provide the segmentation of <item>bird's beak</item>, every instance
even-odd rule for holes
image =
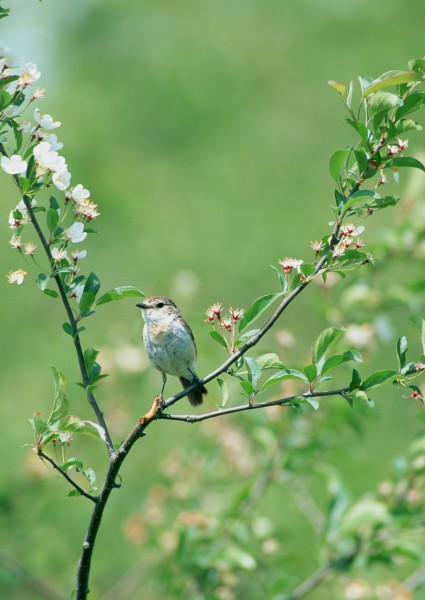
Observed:
[[[136,307],[143,308],[141,309],[147,308],[145,304],[143,303],[140,303],[136,304]]]

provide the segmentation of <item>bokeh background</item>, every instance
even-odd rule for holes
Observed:
[[[404,69],[409,59],[423,56],[424,2],[308,0],[246,0],[242,1],[94,0],[14,0],[11,16],[0,23],[2,41],[40,68],[47,93],[39,108],[64,122],[58,133],[75,183],[82,181],[100,207],[98,234],[87,239],[87,266],[99,275],[104,291],[119,285],[134,285],[147,293],[173,296],[193,328],[199,347],[199,375],[206,374],[225,358],[208,334],[203,311],[217,299],[227,306],[247,307],[254,298],[277,289],[276,277],[270,266],[286,256],[311,257],[309,242],[327,232],[334,187],[327,169],[330,153],[355,139],[343,121],[345,113],[336,93],[325,84],[328,78],[346,82],[359,75],[376,76],[389,69]],[[74,413],[91,418],[81,390],[70,341],[60,328],[65,316],[59,303],[39,293],[30,277],[23,286],[9,286],[1,276],[1,432],[0,523],[2,550],[9,558],[0,569],[0,595],[11,599],[34,600],[44,597],[14,567],[14,562],[59,590],[70,590],[90,507],[81,499],[66,499],[66,484],[42,465],[27,446],[33,441],[26,420],[36,411],[48,411],[53,395],[52,364],[67,375]],[[181,598],[173,586],[161,591],[146,582],[161,575],[159,558],[152,572],[142,565],[147,552],[167,558],[167,543],[146,537],[142,517],[147,497],[155,504],[152,485],[169,491],[182,463],[198,449],[217,453],[222,476],[190,497],[195,510],[216,496],[230,503],[235,491],[235,474],[222,466],[247,443],[261,416],[230,417],[223,428],[229,427],[230,446],[214,446],[219,425],[156,424],[133,452],[123,470],[123,487],[113,495],[96,551],[93,573],[93,598]],[[149,367],[140,345],[141,319],[132,299],[104,306],[89,322],[85,342],[101,350],[100,361],[109,375],[97,393],[116,440],[122,439],[159,389],[160,376]],[[342,422],[351,423],[331,445],[327,455],[355,499],[389,475],[394,461],[420,428],[419,410],[390,389],[376,395],[377,409],[355,413],[336,400],[329,403]],[[318,332],[330,323],[346,326],[337,289],[325,292],[311,285],[262,345],[258,352],[277,351],[292,367],[304,360]],[[272,519],[278,544],[261,568],[279,571],[279,562],[289,561],[294,585],[319,565],[317,537],[291,502],[285,511],[286,490],[271,485],[254,509]],[[393,362],[395,336],[415,331],[408,317],[421,311],[420,293],[415,302],[390,303],[374,330],[382,332],[365,352],[376,369]],[[3,173],[1,200],[1,273],[23,266],[8,245],[7,214],[20,198]],[[420,264],[414,261],[387,269],[371,290],[380,293],[407,276],[420,276]],[[394,212],[367,221],[366,241],[371,244],[395,224]],[[93,441],[81,441],[75,450],[102,475],[102,452]],[[258,475],[258,470],[240,468],[237,483],[249,485]],[[248,598],[269,597],[249,586],[236,588]],[[220,395],[218,385],[211,385],[207,405],[212,408]],[[132,583],[126,592],[114,587],[128,573]],[[402,190],[411,185],[421,192],[421,181],[402,178]],[[420,152],[425,140],[415,132],[411,146]],[[329,589],[314,591],[311,600],[329,598]],[[321,422],[308,435],[321,437]],[[192,598],[217,597],[193,593]],[[179,389],[170,381],[168,392]]]

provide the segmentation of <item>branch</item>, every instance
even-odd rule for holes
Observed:
[[[285,596],[285,600],[300,600],[309,594],[314,589],[324,582],[332,573],[342,569],[347,569],[352,564],[353,560],[358,554],[360,550],[360,544],[352,553],[342,557],[329,560],[326,564],[315,571],[291,593]]]
[[[330,575],[334,568],[334,563],[330,561],[325,565],[317,570],[311,575],[299,586],[289,595],[285,596],[285,600],[299,600],[303,598],[319,585]]]
[[[60,295],[63,304],[73,332],[72,337],[77,355],[78,362],[84,388],[87,388],[90,382],[86,367],[77,325],[71,306],[61,279],[59,274],[54,274],[53,277],[56,282]],[[31,205],[31,198],[27,195],[22,193],[18,175],[13,175],[15,182],[21,192],[22,198],[37,234],[47,257],[50,265],[54,264],[49,244],[39,224]],[[114,446],[104,419],[103,414],[92,392],[88,393],[88,400],[100,424],[104,430],[106,443],[110,456],[115,452]],[[7,155],[4,145],[0,142],[0,153],[7,157]]]
[[[403,586],[404,587],[412,591],[413,591],[421,587],[425,584],[425,567],[421,566],[416,570],[404,581]]]
[[[338,396],[342,396],[349,391],[348,386],[340,389],[318,392],[307,392],[290,396],[284,398],[258,403],[247,403],[225,409],[221,409],[200,415],[192,414],[183,415],[158,412],[156,419],[166,419],[180,421],[189,423],[193,423],[233,413],[265,408],[273,406],[280,406],[288,404],[297,398],[301,397],[306,399],[315,397]]]
[[[62,475],[67,481],[69,483],[83,496],[89,499],[95,503],[96,503],[98,498],[88,493],[75,482],[62,468],[57,465],[53,459],[47,455],[39,448],[37,451],[38,456],[42,459],[50,463],[54,469]]]

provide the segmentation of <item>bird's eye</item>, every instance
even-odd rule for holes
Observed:
[[[157,308],[161,308],[164,307],[164,303],[163,302],[160,302],[157,304]]]

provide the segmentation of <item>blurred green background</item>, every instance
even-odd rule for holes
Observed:
[[[120,285],[135,285],[147,293],[173,296],[193,329],[198,343],[200,376],[210,371],[225,358],[209,337],[203,311],[217,299],[227,306],[247,307],[254,298],[276,289],[275,273],[268,267],[288,255],[310,260],[309,241],[327,233],[333,189],[327,167],[330,154],[354,139],[343,122],[344,111],[336,93],[325,84],[328,78],[346,82],[357,75],[376,76],[387,70],[405,68],[409,59],[423,56],[423,0],[397,1],[276,0],[214,1],[125,0],[119,1],[15,0],[10,17],[1,23],[1,39],[23,58],[38,63],[47,92],[39,107],[64,123],[58,133],[75,184],[82,182],[100,208],[99,233],[87,240],[87,268],[97,272],[104,290]],[[0,519],[2,549],[27,569],[60,590],[70,590],[90,508],[82,499],[65,499],[66,485],[40,464],[26,444],[33,442],[25,419],[35,411],[48,411],[54,393],[50,364],[67,374],[74,413],[92,418],[81,391],[69,338],[62,331],[63,311],[59,303],[38,293],[31,278],[21,287],[8,285],[1,277],[2,374],[0,380],[3,431],[1,436]],[[201,448],[214,430],[209,421],[196,427],[162,422],[150,428],[148,436],[134,450],[123,470],[123,487],[113,495],[96,551],[93,573],[93,598],[102,598],[135,565],[142,565],[146,549],[128,534],[129,517],[143,506],[151,486],[159,482],[164,458]],[[131,299],[103,307],[89,322],[84,342],[101,350],[100,361],[110,375],[97,394],[116,441],[122,439],[159,389],[160,376],[149,367],[140,345],[141,319]],[[419,428],[417,409],[389,391],[377,395],[377,409],[361,415],[363,437],[348,434],[333,444],[331,458],[355,498],[389,475],[392,463]],[[304,359],[318,332],[328,324],[321,304],[336,302],[330,294],[324,301],[319,288],[311,286],[261,345],[260,352],[277,351],[294,366]],[[282,512],[285,496],[281,489],[270,489],[258,506],[276,525],[282,548],[272,560],[290,560],[294,584],[318,566],[313,533],[293,508]],[[6,176],[2,175],[1,273],[23,266],[8,245],[7,215],[20,199]],[[18,600],[42,598],[9,569],[0,567],[0,596]],[[142,588],[148,576],[140,566],[140,580],[129,596],[117,591],[113,598],[152,598],[180,596]],[[93,442],[79,442],[76,450],[102,474],[102,452]],[[365,239],[370,243],[393,223],[391,212],[369,221]],[[393,347],[395,336],[412,330],[407,309],[392,308],[398,328],[388,334]],[[378,345],[370,356],[374,366],[381,369],[393,360],[393,350]],[[245,418],[229,417],[229,426],[243,428],[248,436],[261,418],[251,414]],[[337,399],[329,404],[344,420],[359,419]],[[222,502],[233,495],[232,481],[218,480]],[[291,332],[296,342],[290,348],[282,347],[282,330]],[[212,409],[219,394],[218,386],[211,384],[207,404]],[[418,150],[425,145],[423,136],[416,134],[410,146]],[[311,600],[329,598],[329,590],[313,592]],[[240,476],[240,484],[255,481],[255,472]],[[212,492],[208,487],[199,490],[201,505]],[[246,598],[260,598],[259,592],[245,589]],[[167,392],[179,389],[170,381]]]

